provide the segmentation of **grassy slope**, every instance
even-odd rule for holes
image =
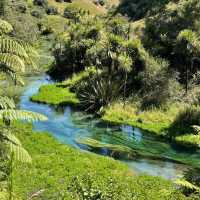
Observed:
[[[78,199],[74,190],[70,193],[67,189],[74,181],[77,176],[80,184],[84,178],[84,185],[83,187],[87,189],[87,192],[91,191],[91,187],[94,189],[98,189],[101,193],[110,195],[110,199],[116,200],[120,199],[129,200],[133,199],[143,200],[151,198],[151,200],[158,200],[163,199],[170,200],[179,199],[187,199],[179,194],[173,187],[171,183],[160,178],[156,178],[148,176],[136,176],[131,172],[127,168],[124,164],[109,158],[100,156],[90,153],[82,152],[65,145],[62,145],[49,135],[44,133],[33,133],[30,125],[17,124],[14,128],[18,127],[16,133],[22,142],[24,146],[32,156],[33,162],[31,165],[17,163],[14,173],[14,192],[24,199],[41,190],[44,190],[42,194],[35,199],[41,200],[43,199],[54,200],[59,200],[63,199],[67,200]],[[89,182],[93,183],[89,187]],[[69,196],[73,194],[73,199]]]

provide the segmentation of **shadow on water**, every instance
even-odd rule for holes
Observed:
[[[51,84],[52,82],[47,77],[36,77],[31,79],[21,98],[19,105],[21,109],[26,109],[44,114],[48,117],[48,121],[34,123],[34,129],[38,131],[47,131],[50,133],[61,142],[83,150],[85,150],[107,156],[111,156],[125,162],[133,169],[139,173],[144,172],[153,175],[162,176],[169,179],[174,179],[182,175],[184,171],[191,167],[198,167],[200,164],[200,153],[191,152],[178,148],[174,149],[170,144],[155,140],[154,138],[142,133],[141,130],[126,125],[116,126],[107,125],[98,119],[89,114],[72,109],[70,106],[62,107],[55,107],[43,104],[34,103],[30,101],[30,97],[37,92],[40,86],[44,84]]]

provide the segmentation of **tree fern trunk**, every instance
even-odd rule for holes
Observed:
[[[0,15],[1,17],[5,15],[5,0],[1,0],[0,3]]]

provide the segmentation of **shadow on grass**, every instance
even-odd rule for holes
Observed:
[[[200,123],[200,108],[196,107],[189,107],[184,110],[185,111],[180,112],[174,121],[171,125],[168,132],[169,132],[169,137],[172,139],[177,136],[194,133],[194,131],[192,127],[191,126],[195,125],[199,125]]]

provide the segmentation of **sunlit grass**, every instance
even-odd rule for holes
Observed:
[[[77,83],[81,81],[81,79],[83,79],[91,75],[92,74],[96,73],[95,69],[92,67],[86,70],[79,73],[75,74],[69,79],[60,83],[53,84],[47,85],[42,86],[39,90],[39,92],[31,97],[31,100],[35,102],[50,104],[55,105],[63,105],[70,104],[75,105],[79,104],[79,101],[75,93],[71,92],[70,87],[74,86]]]
[[[103,120],[107,121],[120,123],[127,124],[141,128],[155,133],[155,135],[165,135],[164,130],[170,126],[170,125],[176,117],[179,109],[182,109],[175,106],[171,107],[167,110],[159,109],[152,109],[144,111],[140,111],[138,107],[138,106],[133,103],[124,105],[123,103],[114,103],[106,109],[105,108],[105,113],[102,118]]]
[[[200,135],[186,134],[187,135],[178,136],[174,139],[179,143],[182,143],[188,146],[191,146],[189,145],[193,146],[195,143],[195,145],[200,147]]]
[[[41,194],[37,195],[38,200],[46,199],[51,200],[60,200],[58,199],[72,200],[79,199],[79,197],[75,198],[70,195],[76,195],[76,190],[69,190],[70,186],[74,184],[75,177],[77,179],[84,188],[87,188],[87,192],[92,189],[96,189],[105,195],[109,195],[112,199],[120,199],[129,200],[136,196],[138,200],[148,199],[153,197],[153,200],[167,199],[172,200],[177,199],[182,200],[186,198],[178,192],[170,182],[158,177],[152,177],[147,175],[135,176],[133,172],[130,171],[126,165],[107,157],[100,156],[90,153],[82,152],[66,145],[61,144],[48,134],[44,133],[34,133],[30,125],[20,124],[15,124],[14,131],[20,139],[23,145],[28,151],[32,157],[32,164],[17,163],[14,168],[13,175],[13,192],[19,197],[26,199],[32,195],[42,190]]]
[[[56,105],[77,104],[80,103],[76,96],[77,95],[73,93],[68,89],[70,88],[64,88],[56,84],[51,84],[53,85],[46,85],[42,86],[37,94],[32,96],[31,99],[32,101],[36,102],[49,104]]]
[[[184,126],[178,128],[172,124],[178,119],[179,121],[179,115],[186,110],[185,104],[172,104],[163,108],[155,108],[147,110],[141,111],[137,105],[133,103],[129,103],[125,105],[122,103],[118,102],[111,105],[107,107],[103,116],[102,117],[103,120],[112,123],[126,124],[140,128],[147,131],[156,136],[168,138],[170,134],[175,134],[175,141],[183,145],[189,146],[193,145],[200,146],[200,136],[195,135],[191,132],[186,134],[181,132],[183,129],[188,130],[190,127],[190,123],[192,123],[188,121],[181,125]]]

